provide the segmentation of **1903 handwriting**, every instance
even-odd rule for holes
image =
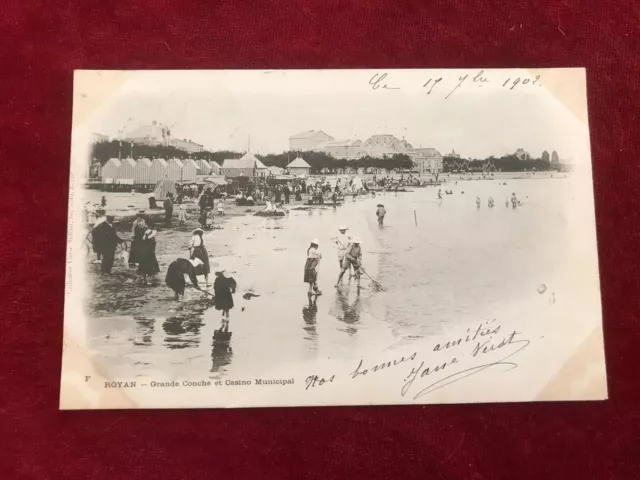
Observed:
[[[441,76],[427,79],[421,86],[426,89],[427,95],[431,95],[434,90],[440,89],[448,80],[453,82],[453,88],[449,90],[444,99],[448,99],[457,91],[470,85],[481,87],[492,82],[497,80],[501,89],[509,90],[513,90],[517,88],[529,88],[535,86],[541,86],[540,75],[532,77],[523,77],[491,78],[491,74],[484,71],[486,70],[480,70],[447,79]],[[401,90],[401,87],[395,84],[391,84],[391,80],[387,72],[377,72],[369,79],[368,83],[372,90]]]

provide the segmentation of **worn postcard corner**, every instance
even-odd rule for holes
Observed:
[[[586,96],[586,72],[583,68],[531,69],[232,71],[75,71],[63,355],[60,409],[185,408],[409,404],[601,400],[607,398]]]

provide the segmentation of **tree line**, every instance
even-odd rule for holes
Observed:
[[[405,154],[395,154],[391,156],[375,157],[367,156],[356,159],[338,159],[324,152],[312,151],[289,151],[278,154],[256,155],[266,166],[273,166],[284,168],[299,155],[310,165],[311,173],[343,171],[348,168],[367,168],[393,170],[408,170],[414,167],[411,157]],[[114,140],[106,142],[93,143],[92,148],[92,163],[97,162],[103,165],[111,158],[168,158],[213,160],[221,165],[225,159],[237,159],[243,156],[244,152],[228,151],[205,151],[190,153],[173,146],[135,144],[123,141]],[[448,156],[444,156],[442,171],[447,172],[482,172],[501,171],[506,172],[528,170],[545,171],[553,168],[559,163],[558,154],[554,151],[550,158],[548,152],[544,151],[540,158],[529,158],[523,161],[514,154],[497,157],[492,156],[482,159],[459,158]]]

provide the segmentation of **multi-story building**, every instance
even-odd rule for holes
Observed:
[[[172,138],[169,128],[155,121],[153,121],[151,125],[142,125],[132,130],[125,135],[124,140],[129,142],[147,145],[170,145]]]
[[[404,139],[399,139],[393,135],[387,134],[382,134],[380,135],[374,135],[365,141],[363,146],[369,156],[376,157],[391,156],[395,154],[410,154],[414,152],[412,145]]]
[[[321,130],[308,130],[310,131],[301,132],[290,137],[289,138],[289,149],[292,151],[310,151],[317,147],[320,144],[334,139],[332,137]]]
[[[530,154],[523,149],[522,148],[518,148],[515,153],[515,156],[520,160],[526,160],[530,158]]]
[[[460,159],[460,154],[455,152],[455,149],[452,149],[452,152],[449,153],[445,155],[445,156],[453,158]]]
[[[367,153],[363,146],[362,141],[358,140],[329,140],[331,141],[324,142],[316,146],[315,151],[320,151],[332,156],[337,159],[357,159],[367,155]]]
[[[415,167],[419,173],[436,173],[442,171],[443,167],[443,158],[439,151],[434,148],[419,148],[415,150],[416,155],[413,159]]]
[[[191,141],[190,139],[174,139],[169,140],[169,144],[177,148],[185,151],[189,153],[194,153],[204,151],[204,146]]]

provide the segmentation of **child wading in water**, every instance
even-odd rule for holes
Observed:
[[[216,278],[214,282],[215,308],[222,311],[222,320],[221,331],[228,332],[229,328],[229,312],[234,306],[233,297],[232,295],[235,291],[237,286],[236,282],[233,278],[225,276],[225,269],[220,269],[215,272]]]
[[[381,226],[383,225],[385,214],[386,216],[386,211],[383,204],[378,204],[377,207],[376,214],[378,221],[378,225]]]
[[[307,251],[307,257],[304,269],[304,282],[309,284],[308,296],[310,300],[315,295],[321,295],[322,293],[318,288],[317,281],[318,279],[319,263],[322,257],[318,250],[319,241],[317,239],[313,239]]]

